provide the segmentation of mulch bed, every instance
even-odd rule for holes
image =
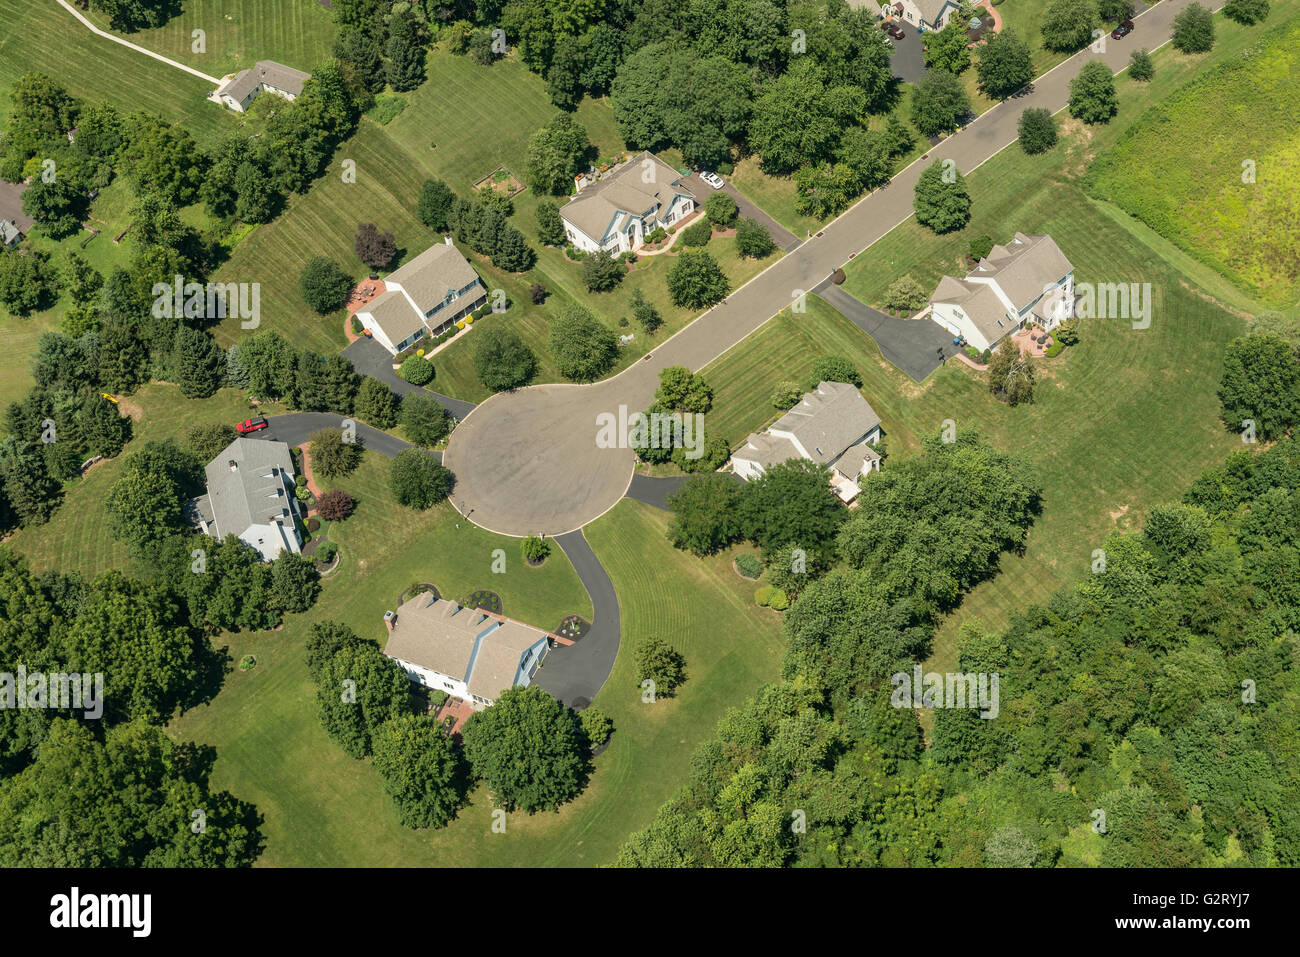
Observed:
[[[408,597],[412,597],[417,593],[421,591],[429,591],[434,595],[435,599],[441,597],[440,593],[436,587],[430,583],[418,583],[409,587],[400,594],[397,600],[398,605],[402,604]]]
[[[562,620],[555,633],[560,636],[573,641],[579,640],[590,631],[591,623],[576,615],[571,615]]]
[[[499,595],[493,591],[480,589],[471,593],[461,600],[460,604],[464,607],[480,609],[497,614],[503,614],[503,603]]]

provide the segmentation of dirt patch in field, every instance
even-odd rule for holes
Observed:
[[[141,420],[143,415],[143,410],[137,403],[125,398],[118,398],[117,403],[120,412],[130,417],[132,420],[137,422]]]
[[[1180,280],[1180,285],[1187,290],[1205,301],[1210,303],[1239,318],[1246,320],[1251,320],[1254,314],[1231,306],[1212,296],[1184,280]]]
[[[1130,508],[1130,505],[1125,505],[1117,510],[1108,513],[1112,521],[1117,521],[1127,514]]]

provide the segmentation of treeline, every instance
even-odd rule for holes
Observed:
[[[89,582],[77,574],[33,573],[11,549],[0,546],[0,669],[6,673],[5,707],[0,708],[0,866],[15,867],[250,866],[261,852],[260,817],[253,806],[209,785],[213,750],[171,740],[161,727],[174,714],[211,697],[224,663],[187,616],[185,603],[164,585],[134,581],[113,570]],[[56,699],[51,674],[103,675],[100,702]],[[35,700],[31,680],[20,693],[14,681],[20,672],[44,678],[45,697]]]
[[[316,686],[320,719],[327,733],[349,756],[359,759],[370,756],[394,802],[401,824],[411,828],[443,827],[456,816],[477,780],[486,781],[497,807],[531,813],[556,809],[580,794],[590,772],[591,751],[607,741],[613,726],[597,708],[575,713],[535,686],[506,689],[491,707],[475,713],[462,728],[463,748],[430,720],[405,671],[372,641],[360,638],[344,624],[328,621],[313,624],[307,644],[307,667]]]
[[[935,609],[951,606],[972,582],[993,573],[998,552],[1021,541],[1035,494],[1010,463],[976,445],[927,443],[924,455],[897,463],[865,485],[866,500],[840,533],[838,569],[808,584],[785,618],[784,681],[730,712],[692,760],[688,785],[618,855],[623,866],[1171,866],[1295,866],[1300,859],[1300,769],[1290,757],[1300,745],[1300,688],[1292,649],[1300,615],[1300,596],[1293,587],[1300,564],[1300,446],[1289,439],[1258,455],[1243,451],[1198,479],[1180,503],[1151,509],[1142,533],[1113,533],[1093,556],[1091,576],[1018,614],[1000,634],[968,621],[959,638],[957,671],[1001,676],[995,718],[968,708],[937,708],[928,745],[912,707],[895,707],[893,674],[909,674],[929,654]]]

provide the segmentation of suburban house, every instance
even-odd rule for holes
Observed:
[[[399,268],[384,280],[386,291],[357,311],[356,315],[364,328],[391,353],[396,354],[412,345],[425,335],[436,335],[484,304],[487,298],[487,290],[476,272],[448,237],[445,244],[435,245]]]
[[[735,473],[747,481],[762,476],[768,466],[796,458],[813,461],[830,468],[830,483],[841,500],[850,503],[861,491],[860,482],[865,475],[880,468],[880,455],[872,446],[881,439],[881,420],[854,385],[846,383],[822,381],[815,390],[804,395],[794,407],[760,434],[750,434],[744,445],[732,454],[731,461]]]
[[[887,5],[894,16],[913,26],[926,30],[940,31],[952,18],[960,13],[960,3],[953,0],[899,0]]]
[[[512,620],[423,592],[401,603],[396,612],[386,612],[384,618],[389,634],[384,653],[399,663],[413,681],[469,702],[476,711],[492,705],[503,691],[515,686],[528,686],[549,648],[550,636],[545,632]]]
[[[310,74],[267,60],[256,62],[255,66],[224,78],[212,94],[229,108],[238,112],[246,111],[254,98],[264,90],[291,102],[301,94]]]
[[[0,179],[0,245],[7,248],[16,245],[35,223],[34,219],[23,211],[22,198],[29,185],[25,183],[11,183]]]
[[[206,466],[207,494],[188,503],[189,518],[202,532],[218,539],[232,533],[259,552],[264,560],[271,561],[284,551],[300,553],[301,545],[297,523],[300,508],[295,495],[295,473],[289,446],[283,442],[239,437],[232,442]]]
[[[615,255],[638,248],[655,228],[675,225],[696,209],[696,198],[682,183],[682,175],[646,150],[583,189],[560,210],[567,238],[576,248],[592,253],[605,250]]]
[[[1006,335],[1033,323],[1049,331],[1069,316],[1073,298],[1073,267],[1050,236],[1018,233],[1008,244],[995,246],[964,279],[944,276],[930,299],[931,319],[980,351],[992,348]]]

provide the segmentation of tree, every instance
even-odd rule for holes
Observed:
[[[1213,16],[1210,11],[1199,3],[1192,3],[1174,17],[1172,42],[1175,48],[1184,53],[1208,53],[1214,46],[1215,38]]]
[[[627,270],[622,261],[613,258],[609,252],[603,249],[593,254],[589,254],[584,260],[582,270],[583,281],[590,292],[608,292],[620,283]]]
[[[430,179],[422,184],[417,210],[417,215],[421,222],[433,230],[441,232],[449,228],[449,215],[456,198],[455,194],[442,180]]]
[[[42,231],[54,240],[62,239],[76,232],[88,211],[85,188],[65,173],[49,181],[39,177],[33,180],[22,197],[22,210],[38,222]]]
[[[1227,0],[1223,7],[1224,14],[1229,18],[1244,25],[1252,25],[1266,19],[1270,11],[1270,0]]]
[[[361,381],[354,404],[354,412],[356,417],[379,429],[389,429],[397,422],[398,400],[387,384],[371,376],[365,376]]]
[[[636,684],[642,689],[646,688],[646,681],[652,682],[652,692],[655,697],[671,697],[686,678],[684,657],[663,640],[653,637],[640,641],[635,650]]]
[[[420,715],[401,715],[385,722],[373,734],[373,762],[383,781],[384,789],[394,801],[401,825],[412,828],[441,828],[451,821],[464,802],[468,784],[464,766],[449,737],[433,726],[427,717]]]
[[[733,476],[713,472],[690,476],[681,488],[670,496],[667,503],[674,516],[668,530],[668,539],[676,548],[689,550],[699,556],[709,555],[729,546],[742,537],[742,529],[738,513],[741,489]]]
[[[0,303],[10,312],[18,316],[24,316],[52,305],[57,295],[58,273],[51,263],[49,253],[30,249],[0,251]]]
[[[574,179],[591,148],[585,128],[567,113],[561,113],[530,136],[527,147],[525,177],[529,185],[543,193],[554,195],[567,195],[572,192]]]
[[[969,221],[971,201],[963,175],[954,167],[947,167],[937,160],[920,175],[915,187],[913,206],[918,222],[941,234],[960,228]]]
[[[823,381],[841,382],[848,383],[860,388],[863,382],[860,372],[852,361],[842,356],[828,355],[820,358],[815,362],[808,379],[808,390],[814,389]]]
[[[1035,384],[1035,374],[1032,366],[1011,337],[1007,335],[989,360],[987,378],[990,390],[995,396],[1013,406],[1024,403],[1032,402]]]
[[[587,743],[588,750],[592,751],[604,745],[612,735],[614,728],[613,722],[603,710],[590,705],[578,713],[581,732]]]
[[[380,233],[375,223],[363,223],[358,225],[354,243],[354,250],[359,259],[368,266],[375,269],[385,268],[392,262],[396,254],[396,244],[392,233]]]
[[[286,612],[297,613],[306,611],[313,605],[321,590],[318,573],[313,560],[300,554],[284,551],[270,563],[271,577],[271,590],[270,597],[273,607]]]
[[[320,256],[310,259],[300,274],[300,289],[304,299],[311,308],[321,315],[333,312],[345,305],[353,283],[352,277],[335,262],[327,257]]]
[[[674,304],[680,307],[703,308],[720,302],[729,292],[729,282],[716,261],[707,251],[687,249],[680,254],[670,270],[666,279],[668,291]]]
[[[524,559],[531,565],[538,565],[550,554],[551,548],[549,542],[534,536],[526,536],[521,543],[521,552]]]
[[[401,15],[394,15],[390,22],[389,37],[386,49],[387,58],[386,69],[387,79],[392,88],[400,92],[414,90],[424,81],[426,53],[423,43],[408,19]]]
[[[892,166],[889,141],[886,134],[854,127],[843,131],[835,154],[836,166],[846,166],[857,180],[857,191],[874,188],[888,181]]]
[[[398,421],[411,441],[423,447],[434,447],[446,437],[450,430],[450,422],[445,410],[433,396],[427,393],[412,393],[403,398],[398,416]]]
[[[398,374],[405,380],[416,386],[423,386],[432,380],[435,375],[435,369],[432,363],[423,356],[417,353],[408,356],[403,360],[398,370]]]
[[[965,21],[958,16],[952,16],[945,27],[938,31],[929,31],[923,35],[923,55],[926,66],[932,69],[940,69],[956,75],[964,71],[970,64],[969,38],[967,34]]]
[[[656,307],[647,300],[639,287],[634,290],[631,302],[631,307],[634,319],[639,323],[647,334],[652,334],[662,323],[662,319]]]
[[[1092,39],[1092,32],[1098,21],[1097,9],[1093,0],[1053,0],[1044,13],[1040,28],[1041,40],[1047,49],[1060,52],[1073,52],[1088,44]]]
[[[1255,434],[1263,440],[1278,438],[1290,432],[1300,419],[1300,367],[1293,347],[1279,336],[1253,334],[1232,340],[1225,349],[1223,370],[1217,394],[1222,405],[1222,418],[1229,431],[1240,432],[1246,429],[1245,420],[1253,421]]]
[[[536,216],[538,228],[538,238],[544,245],[555,246],[565,245],[566,235],[558,207],[554,202],[544,201],[538,204],[536,211]]]
[[[991,36],[980,50],[977,72],[981,88],[993,99],[1003,99],[1023,88],[1032,81],[1034,74],[1029,48],[1010,27]]]
[[[714,225],[725,229],[735,224],[739,215],[739,208],[737,202],[729,193],[718,191],[711,194],[704,204],[704,210],[707,220]]]
[[[320,720],[326,732],[349,756],[359,759],[372,752],[375,738],[385,723],[410,713],[410,680],[399,664],[381,653],[377,645],[351,636],[351,640],[340,641],[328,658],[314,659],[309,644],[309,661],[313,661]]]
[[[225,352],[217,344],[209,333],[181,325],[177,330],[173,353],[173,359],[176,381],[183,395],[189,398],[206,398],[215,394],[224,381],[226,364]]]
[[[1129,66],[1129,74],[1132,79],[1143,82],[1149,82],[1154,76],[1154,65],[1149,53],[1146,49],[1139,49],[1132,53]]]
[[[709,412],[713,402],[713,390],[701,375],[693,373],[683,366],[670,366],[662,370],[659,375],[659,384],[656,394],[656,400],[665,410],[701,414]]]
[[[955,130],[972,110],[963,86],[956,76],[944,70],[932,70],[914,87],[911,114],[913,122],[924,136],[933,137]]]
[[[1092,60],[1084,65],[1077,76],[1070,83],[1069,112],[1074,117],[1088,123],[1105,123],[1118,112],[1118,99],[1113,76],[1109,68],[1102,61]]]
[[[115,537],[137,552],[146,546],[182,529],[184,525],[180,492],[176,484],[164,475],[132,467],[134,455],[128,461],[128,467],[110,490],[105,502],[109,518],[109,529]]]
[[[776,245],[766,227],[754,219],[744,218],[738,222],[735,240],[737,251],[742,256],[756,259],[765,257],[775,250]]]
[[[462,728],[463,749],[475,776],[487,782],[495,804],[507,810],[554,810],[578,795],[588,774],[576,715],[536,685],[505,689],[491,707],[474,713]]]
[[[745,537],[758,545],[766,559],[784,547],[797,542],[819,561],[830,552],[835,535],[846,514],[830,484],[826,467],[801,458],[770,466],[759,478],[747,482],[742,491],[738,513]]]
[[[761,156],[764,171],[776,174],[788,173],[804,165],[824,162],[829,158],[839,136],[839,130],[865,112],[866,101],[862,91],[852,87],[828,84],[825,70],[810,57],[799,57],[788,71],[768,86],[755,102],[749,129],[750,144]]]
[[[398,504],[422,510],[426,509],[447,497],[453,485],[452,473],[421,449],[405,449],[393,459],[390,472],[390,485]]]
[[[519,336],[510,330],[498,325],[490,325],[478,332],[475,343],[474,366],[476,374],[484,386],[495,392],[511,390],[524,386],[534,375],[536,368],[536,357]]]
[[[1019,141],[1025,153],[1032,155],[1044,152],[1054,147],[1057,140],[1055,124],[1050,111],[1044,108],[1029,108],[1022,112],[1018,125]]]
[[[1135,10],[1134,0],[1098,0],[1098,11],[1101,18],[1104,22],[1118,23],[1131,17]]]
[[[919,284],[908,275],[904,275],[895,280],[886,291],[886,304],[889,308],[911,312],[920,308],[927,300],[926,292]]]
[[[681,230],[679,241],[683,247],[700,247],[706,245],[712,237],[712,226],[706,219],[702,219]]]
[[[7,526],[11,524],[4,512],[11,512],[14,520],[21,528],[42,524],[49,519],[61,496],[60,486],[49,473],[45,458],[30,444],[11,436],[0,441],[0,500],[0,525]]]
[[[552,103],[561,110],[570,111],[575,110],[582,96],[582,73],[584,64],[579,39],[571,36],[561,36],[557,40],[551,62],[546,71],[546,89]]]
[[[308,439],[307,453],[311,458],[311,471],[323,478],[331,479],[351,474],[361,462],[361,442],[357,438],[350,442],[343,441],[343,429],[322,429],[318,432],[313,432]]]
[[[321,517],[329,521],[341,521],[349,517],[355,507],[355,503],[351,495],[339,489],[333,489],[323,493],[317,500],[317,510]]]
[[[581,306],[574,305],[568,307],[552,321],[549,342],[559,370],[564,377],[573,381],[588,382],[596,380],[607,371],[617,358],[618,343],[616,335],[590,312]]]

